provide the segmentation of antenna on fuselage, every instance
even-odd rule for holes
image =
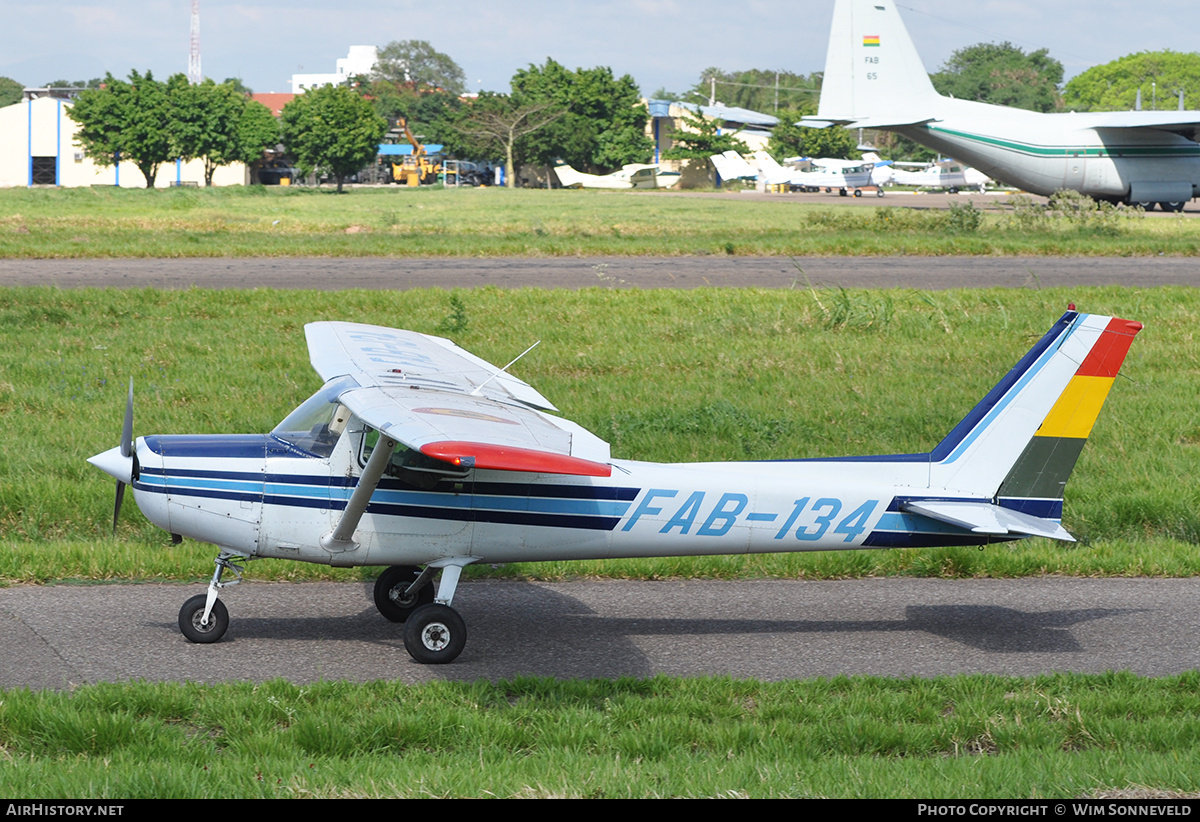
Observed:
[[[502,374],[507,372],[510,367],[531,351],[535,347],[540,344],[541,340],[538,340],[523,352],[470,392],[469,396],[475,396],[479,394],[483,387]]]

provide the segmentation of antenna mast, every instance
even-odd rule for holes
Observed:
[[[199,10],[199,0],[191,0],[190,46],[188,68],[188,81],[192,84],[199,84],[202,80],[200,47]]]

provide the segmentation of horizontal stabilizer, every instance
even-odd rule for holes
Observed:
[[[1058,522],[1030,515],[985,502],[926,500],[904,502],[902,507],[905,511],[921,515],[956,526],[968,529],[977,534],[1003,536],[1037,536],[1074,543],[1074,538]]]
[[[930,116],[920,116],[914,117],[907,113],[900,113],[892,115],[849,117],[837,119],[824,118],[819,116],[803,116],[798,123],[799,126],[810,128],[825,128],[835,126],[884,129],[919,126],[935,122],[938,118]]]

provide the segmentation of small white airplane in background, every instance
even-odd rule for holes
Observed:
[[[892,160],[883,160],[875,152],[864,152],[861,161],[825,158],[815,158],[810,160],[812,165],[826,169],[844,168],[868,164],[872,164],[871,177],[871,184],[881,186],[892,181],[892,175],[894,163]]]
[[[854,197],[861,197],[863,188],[876,186],[876,196],[884,196],[882,184],[875,181],[875,167],[872,162],[831,160],[830,167],[817,167],[818,161],[806,161],[813,170],[804,170],[780,165],[770,154],[760,150],[752,155],[759,170],[760,177],[768,185],[785,185],[791,188],[811,192],[824,189],[828,192],[836,190],[840,196],[846,196],[852,192]]]
[[[917,170],[911,171],[900,168],[894,169],[892,179],[896,184],[943,189],[955,194],[961,189],[975,189],[982,193],[991,179],[975,169],[963,165],[954,160],[941,160],[930,164],[916,163]],[[897,163],[898,166],[910,165],[906,163]]]
[[[953,157],[995,179],[1033,193],[1048,196],[1061,189],[1072,189],[1099,200],[1135,203],[1177,212],[1200,191],[1200,111],[1138,111],[1047,114],[945,97],[936,92],[892,0],[836,0],[817,116],[801,119],[806,126],[849,126],[893,130],[946,156]]]
[[[608,443],[553,412],[555,407],[528,384],[444,339],[402,330],[341,322],[318,322],[306,326],[310,360],[325,384],[268,434],[133,436],[133,388],[130,384],[120,445],[88,460],[118,480],[114,525],[127,484],[147,519],[172,534],[217,545],[216,569],[206,593],[187,599],[178,615],[180,630],[191,642],[217,642],[230,624],[219,590],[240,580],[244,562],[265,556],[339,566],[386,566],[374,587],[374,602],[385,619],[405,623],[403,639],[410,656],[422,663],[450,663],[466,645],[466,624],[451,606],[465,565],[487,563],[986,544],[1036,536],[1072,541],[1062,524],[1063,489],[1141,323],[1075,312],[1073,305],[994,388],[927,454],[723,463],[662,464],[611,458]]]
[[[627,164],[619,170],[606,175],[598,175],[580,172],[568,165],[563,164],[553,167],[562,187],[567,188],[621,189],[651,189],[668,187],[678,181],[678,173],[662,172],[657,164]]]

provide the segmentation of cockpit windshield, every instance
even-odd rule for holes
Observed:
[[[351,377],[341,377],[329,382],[286,417],[272,432],[273,436],[302,450],[322,458],[330,457],[351,413],[337,401],[338,396],[344,391],[358,385]]]

